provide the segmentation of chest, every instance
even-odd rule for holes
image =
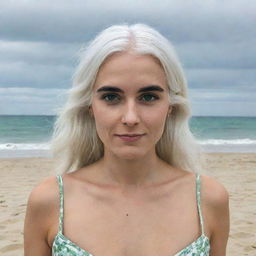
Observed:
[[[112,255],[120,256],[143,255],[151,254],[167,256],[173,255],[181,249],[186,247],[190,243],[198,238],[200,234],[195,198],[191,194],[191,198],[178,198],[170,196],[164,196],[153,199],[137,198],[124,198],[117,200],[109,198],[102,198],[97,200],[90,198],[78,201],[67,196],[65,200],[63,233],[67,237],[82,249],[93,252],[94,256],[101,255],[108,256]]]

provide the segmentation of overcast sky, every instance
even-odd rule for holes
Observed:
[[[79,49],[103,29],[113,24],[122,23],[145,23],[157,29],[173,43],[184,67],[188,82],[193,115],[220,115],[243,116],[256,116],[256,1],[242,0],[178,0],[174,1],[168,0],[131,0],[127,1],[113,0],[104,1],[94,0],[56,0],[52,1],[26,0],[0,0],[0,114],[54,114],[56,109],[64,103],[66,90],[71,87],[71,77],[77,64]]]

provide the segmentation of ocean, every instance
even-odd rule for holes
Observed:
[[[256,152],[256,117],[207,117],[192,117],[190,120],[190,127],[192,132],[205,152]],[[0,115],[0,158],[11,157],[29,157],[33,156],[44,157],[51,157],[49,150],[50,141],[53,129],[53,125],[56,118],[55,116],[16,116]]]

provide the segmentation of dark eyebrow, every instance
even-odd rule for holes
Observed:
[[[144,87],[139,89],[138,92],[142,92],[155,91],[163,92],[164,90],[164,89],[157,85],[149,85],[151,86]],[[109,91],[113,92],[117,92],[124,93],[124,91],[117,87],[109,86],[104,86],[100,88],[96,91],[98,92]]]

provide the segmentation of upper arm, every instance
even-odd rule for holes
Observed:
[[[58,194],[57,190],[56,177],[49,177],[41,183],[34,188],[30,194],[28,199],[25,219],[24,224],[24,256],[30,256],[34,255],[43,256],[51,255],[51,249],[47,241],[47,237],[50,225],[52,225],[53,215],[56,215],[57,205],[57,198]]]
[[[229,233],[229,196],[227,191],[222,184],[221,184],[214,179],[203,175],[202,184],[203,182],[203,189],[202,193],[204,212],[205,221],[209,231],[210,235],[210,242],[211,246],[210,253],[211,256],[226,256],[226,249]]]

